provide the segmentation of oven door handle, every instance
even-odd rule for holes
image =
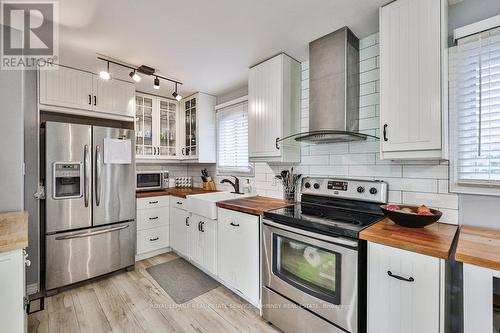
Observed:
[[[357,249],[358,247],[358,241],[339,236],[335,236],[325,235],[296,228],[286,225],[274,222],[266,219],[263,224],[274,228],[281,229],[287,231],[306,237],[313,238],[324,241],[334,244],[351,247]]]

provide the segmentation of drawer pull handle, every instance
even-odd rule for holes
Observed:
[[[189,221],[189,217],[186,217],[185,221],[185,225],[188,226],[190,226]]]
[[[149,201],[149,204],[156,204],[159,202],[157,201]]]
[[[182,205],[182,202],[177,201],[178,206],[179,205]]]
[[[151,238],[148,240],[152,241],[156,241],[159,240],[159,237],[155,237],[157,238]]]
[[[160,217],[157,216],[155,217],[150,217],[149,220],[156,220]]]
[[[237,224],[233,223],[235,222],[231,222],[230,225],[235,227],[239,227],[241,225]]]
[[[387,271],[387,273],[389,276],[394,278],[400,280],[408,282],[413,282],[414,280],[414,278],[413,277],[405,278],[394,274],[390,271]]]

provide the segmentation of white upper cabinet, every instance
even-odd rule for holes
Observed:
[[[137,159],[159,160],[174,159],[178,159],[177,145],[178,139],[178,133],[177,126],[179,114],[178,110],[179,106],[176,100],[140,93],[136,93],[135,100],[135,122],[136,144],[136,153]]]
[[[134,103],[135,87],[133,83],[128,82],[115,79],[107,80],[102,80],[96,75],[92,73],[60,65],[53,69],[39,69],[39,103],[46,106],[58,108],[71,109],[76,109],[120,116],[130,117],[134,117]],[[92,114],[85,114],[92,116]]]
[[[280,54],[250,68],[248,85],[249,89],[249,157],[251,161],[288,162],[300,162],[300,146],[294,143],[282,145],[277,145],[276,140],[299,132],[300,128],[300,63],[285,54]]]
[[[443,62],[446,44],[446,0],[396,0],[380,8],[380,115],[381,159],[439,159],[445,157],[447,112],[447,107],[444,102],[447,78],[443,74]]]
[[[134,102],[135,88],[134,84],[116,79],[104,80],[93,74],[94,99],[93,107],[93,111],[106,112],[132,117],[134,116]]]
[[[182,112],[180,148],[180,159],[189,160],[193,160],[200,163],[216,163],[216,131],[215,126],[216,118],[215,111],[216,97],[203,93],[199,92],[185,98],[181,102]]]
[[[93,73],[82,71],[62,66],[56,66],[59,68],[50,70],[39,70],[39,100],[40,104],[88,110],[92,110],[93,106]]]

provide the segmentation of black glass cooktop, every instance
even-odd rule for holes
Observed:
[[[298,203],[292,207],[273,210],[264,213],[264,218],[283,224],[302,229],[329,235],[338,235],[353,238],[359,238],[359,233],[361,230],[383,218],[382,212],[377,204],[362,202],[354,202],[350,200],[346,200],[330,202],[319,202],[306,202]]]

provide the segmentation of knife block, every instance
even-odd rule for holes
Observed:
[[[216,190],[215,183],[213,180],[209,180],[211,181],[203,182],[203,189],[208,190],[216,191],[214,190]]]

